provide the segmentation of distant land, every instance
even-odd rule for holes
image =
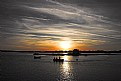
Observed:
[[[46,53],[64,53],[73,52],[71,51],[29,51],[17,50],[0,50],[0,52],[27,52],[31,53],[35,52]],[[110,51],[98,50],[91,50],[87,51],[80,51],[80,53],[121,53],[121,50],[115,51]]]

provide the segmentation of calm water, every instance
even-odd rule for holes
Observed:
[[[116,55],[106,56],[85,56],[66,56],[60,57],[65,59],[65,62],[61,63],[55,63],[51,60],[55,57],[51,56],[42,56],[41,59],[34,59],[32,54],[26,53],[1,53],[1,61],[0,59],[1,65],[1,81],[121,81],[121,55],[114,56]],[[75,60],[78,59],[78,62]]]

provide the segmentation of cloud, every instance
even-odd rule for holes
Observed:
[[[121,31],[121,25],[120,18],[116,20],[117,19],[113,19],[113,17],[107,16],[109,13],[105,11],[104,7],[102,8],[103,12],[100,12],[100,14],[95,14],[98,12],[98,8],[100,8],[100,6],[95,7],[96,10],[94,12],[94,7],[90,4],[86,5],[88,4],[85,2],[96,4],[99,2],[88,1],[84,1],[80,0],[78,4],[76,0],[73,2],[70,0],[70,2],[66,1],[50,0],[34,0],[36,1],[31,0],[29,1],[19,0],[12,3],[12,1],[8,1],[0,2],[2,8],[0,8],[1,13],[0,14],[0,38],[2,42],[2,48],[9,47],[12,45],[14,45],[13,47],[19,43],[21,45],[25,45],[20,41],[24,41],[28,40],[32,42],[32,41],[39,41],[40,43],[43,41],[51,41],[55,42],[65,40],[70,40],[74,42],[76,43],[74,44],[87,44],[91,45],[95,47],[95,45],[103,45],[112,44],[115,42],[116,45],[121,43],[120,42],[121,38],[121,34],[120,29]],[[82,6],[82,3],[87,4],[84,6]],[[10,42],[14,40],[14,44]],[[115,16],[115,13],[110,15]],[[4,44],[7,43],[5,47]],[[106,9],[108,9],[107,6]],[[6,40],[11,40],[9,41]]]

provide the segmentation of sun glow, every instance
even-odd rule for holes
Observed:
[[[61,42],[60,43],[60,47],[64,50],[69,50],[70,47],[71,49],[71,42],[69,41],[63,41]]]

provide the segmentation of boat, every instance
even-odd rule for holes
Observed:
[[[40,57],[39,53],[34,53],[33,56],[34,54],[34,59],[41,59],[41,55]]]
[[[64,59],[62,59],[59,57],[60,58],[55,57],[57,58],[54,57],[53,62],[64,62]]]
[[[34,59],[41,59],[41,56],[34,56]]]
[[[36,52],[32,55],[41,55],[37,52]]]

